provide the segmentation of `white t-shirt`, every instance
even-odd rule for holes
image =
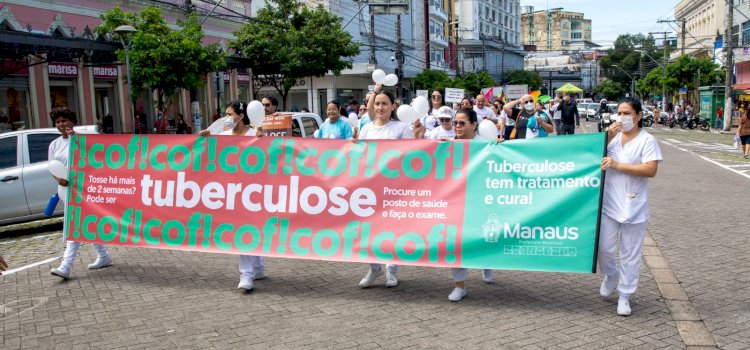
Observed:
[[[360,132],[358,139],[363,140],[394,139],[413,139],[413,134],[411,128],[407,124],[400,121],[391,120],[383,126],[375,126],[374,122],[369,123],[364,126]]]
[[[452,127],[450,130],[447,130],[442,127],[439,127],[432,130],[433,131],[426,132],[425,137],[427,139],[449,139],[455,137],[455,131]]]
[[[69,154],[70,138],[64,138],[61,136],[51,142],[48,149],[48,160],[57,160],[67,167],[69,167]]]
[[[614,169],[608,169],[605,178],[602,207],[602,213],[621,223],[641,223],[647,221],[649,217],[648,198],[648,178],[630,175]],[[618,133],[609,143],[607,147],[607,155],[616,161],[627,164],[641,164],[651,161],[663,161],[662,155],[656,139],[642,129],[637,136],[623,147],[622,142],[622,133]]]
[[[246,136],[256,136],[256,130],[253,128],[249,128],[247,132],[243,135]],[[222,132],[218,135],[227,135],[229,136],[233,135],[232,132],[233,130],[230,129]]]
[[[486,118],[488,118],[492,120],[497,120],[497,117],[490,107],[485,106],[481,109],[476,106],[474,106],[474,110],[477,114],[478,123],[480,123]]]
[[[558,108],[560,104],[559,103],[551,106],[549,110],[552,114],[553,112],[553,119],[556,120],[560,120],[561,118],[561,110],[558,109]]]

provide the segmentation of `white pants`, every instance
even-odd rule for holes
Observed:
[[[398,273],[399,265],[391,264],[387,264],[386,267],[387,271],[393,274],[394,274]],[[383,268],[381,264],[374,263],[370,263],[369,266],[371,270],[377,271]]]
[[[245,255],[240,255],[239,260],[239,272],[243,275],[248,275],[252,278],[254,278],[257,272],[264,270],[264,264],[263,257],[259,256]]]
[[[454,281],[455,282],[464,282],[466,279],[468,273],[468,269],[466,268],[451,268],[451,274]],[[485,269],[482,271],[493,271],[491,270]]]
[[[638,286],[644,237],[645,236],[646,222],[631,224],[618,222],[604,214],[601,217],[600,234],[598,252],[598,257],[601,273],[609,280],[617,280],[619,273],[619,280],[617,291],[620,297],[627,298],[635,292]],[[620,242],[619,271],[617,265],[617,245],[618,237]]]
[[[79,249],[81,245],[81,242],[75,241],[67,241],[61,264],[61,267],[68,269],[72,269],[73,263],[77,255]],[[99,258],[100,257],[105,257],[109,254],[107,250],[105,245],[99,244],[92,244]]]

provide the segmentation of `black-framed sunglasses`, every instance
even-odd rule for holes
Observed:
[[[451,120],[452,119],[447,119],[443,118],[438,120],[440,120],[440,122],[450,122]]]
[[[467,123],[468,122],[462,121],[453,121],[452,124],[454,126],[459,126],[464,127]]]
[[[440,95],[432,95],[433,100],[434,99],[439,99],[443,97]]]

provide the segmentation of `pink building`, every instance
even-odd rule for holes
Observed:
[[[118,43],[96,37],[92,30],[101,22],[100,15],[117,5],[127,12],[136,12],[148,5],[160,8],[165,19],[175,28],[176,19],[185,15],[187,9],[183,0],[161,1],[136,1],[57,0],[53,2],[38,0],[4,0],[0,5],[0,116],[7,116],[14,128],[34,128],[53,127],[48,114],[53,107],[68,106],[79,115],[79,124],[93,124],[108,115],[112,117],[112,133],[132,133],[133,125],[127,96],[126,71],[124,63],[118,61],[114,51],[122,46]],[[197,101],[202,124],[194,129],[210,124],[218,106],[237,98],[247,101],[251,98],[250,78],[243,68],[234,67],[223,75],[224,95],[217,99],[215,73],[207,74],[205,87],[198,90],[192,101],[189,92],[183,91],[175,102],[168,106],[165,114],[170,121],[180,112],[191,125],[192,119],[191,103]],[[203,25],[206,43],[215,42],[226,43],[241,26],[250,13],[250,1],[230,0],[217,7],[203,1],[194,1],[191,10],[198,11],[202,18],[212,12]],[[151,130],[156,114],[153,99],[148,94],[135,103],[135,112],[147,114],[146,123]]]

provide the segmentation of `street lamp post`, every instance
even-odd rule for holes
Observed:
[[[634,88],[634,78],[629,74],[622,68],[618,65],[612,65],[612,66],[617,68],[627,75],[631,81],[631,86],[630,93],[632,97],[635,97]]]
[[[132,126],[133,130],[134,135],[136,131],[135,127],[136,123],[134,110],[134,106],[132,98],[132,88],[130,68],[129,57],[129,49],[133,39],[133,34],[138,31],[132,26],[128,25],[121,25],[116,28],[115,31],[120,37],[120,40],[125,50],[126,56],[127,86],[128,84],[128,98],[130,110]],[[127,37],[127,43],[125,38]]]

